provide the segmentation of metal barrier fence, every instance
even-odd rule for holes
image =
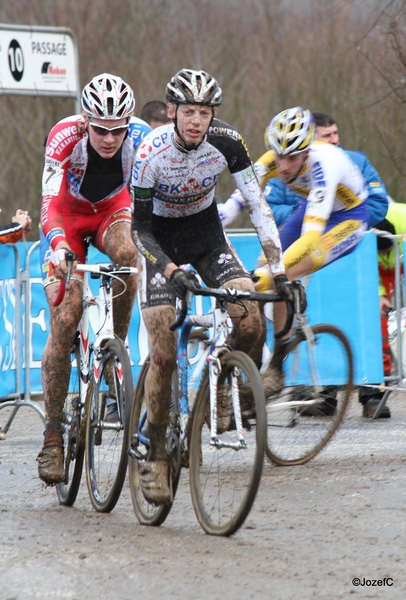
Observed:
[[[0,439],[5,436],[19,408],[26,406],[35,410],[43,420],[43,410],[35,399],[42,396],[41,373],[41,359],[48,333],[48,308],[42,286],[39,259],[39,242],[28,244],[21,242],[15,245],[0,245],[0,255],[3,267],[0,278],[0,367],[2,375],[0,382],[0,410],[11,405],[13,410],[5,426],[0,429]],[[334,324],[341,328],[350,340],[355,358],[355,384],[360,385],[371,385],[379,381],[388,386],[382,402],[382,407],[392,389],[403,389],[401,336],[398,336],[398,348],[395,372],[389,377],[383,377],[382,352],[378,292],[378,272],[375,234],[368,232],[355,251],[326,267],[309,278],[307,289],[309,304],[309,321],[313,323],[326,322]],[[129,333],[129,339],[134,381],[148,352],[148,342],[138,304],[134,308]],[[232,244],[248,269],[254,269],[260,249],[255,233],[245,230],[229,234]],[[396,258],[395,299],[396,309],[402,306],[403,288],[401,274],[401,251],[395,243]],[[108,258],[91,248],[89,252],[89,262],[106,262]],[[272,347],[272,323],[268,322],[268,347]],[[401,331],[401,313],[397,310],[398,331]]]

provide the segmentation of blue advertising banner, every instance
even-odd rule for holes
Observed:
[[[16,370],[17,366],[16,345],[17,337],[22,331],[21,323],[16,323],[16,302],[20,302],[20,295],[16,290],[16,277],[18,261],[18,255],[11,245],[0,245],[0,259],[2,267],[0,277],[0,369],[1,373],[0,384],[0,396],[6,396],[13,393],[17,390]]]
[[[355,384],[383,382],[382,354],[378,292],[378,274],[376,244],[376,235],[365,235],[357,250],[304,280],[308,295],[308,315],[311,323],[331,323],[341,328],[350,340],[355,359]],[[16,337],[20,339],[23,373],[20,392],[25,393],[26,379],[24,369],[29,368],[29,392],[41,392],[41,359],[48,335],[49,321],[49,312],[42,286],[38,243],[33,247],[20,242],[17,246],[20,257],[20,266],[17,262],[15,249],[8,245],[0,245],[0,256],[2,260],[2,271],[0,277],[0,366],[1,370],[0,397],[5,397],[16,391]],[[148,352],[148,342],[137,301],[133,313],[128,337],[130,349],[134,381]],[[261,247],[255,233],[229,234],[230,241],[249,270],[254,269]],[[24,268],[28,261],[29,306],[26,306],[26,298],[22,297],[20,323],[15,324],[15,308],[21,292],[16,289],[16,273],[18,268]],[[88,262],[108,262],[107,257],[90,247]],[[208,299],[197,298],[195,307],[198,312],[209,309]],[[272,322],[268,321],[268,343],[272,348]],[[28,324],[27,339],[24,338],[24,323]],[[326,349],[326,361],[331,360],[331,354]],[[27,320],[24,313],[26,308],[30,312]],[[22,361],[27,354],[29,365]]]

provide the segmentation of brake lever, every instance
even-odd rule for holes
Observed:
[[[65,255],[65,259],[67,266],[67,272],[64,277],[65,283],[65,289],[68,290],[70,289],[70,279],[73,263],[75,259],[75,255],[72,251],[68,251]]]

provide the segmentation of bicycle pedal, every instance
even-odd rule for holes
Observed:
[[[147,453],[141,453],[138,449],[138,448],[133,446],[131,444],[127,450],[127,453],[130,457],[140,461],[142,460],[146,460],[147,456]]]

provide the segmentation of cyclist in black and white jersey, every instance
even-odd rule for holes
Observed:
[[[133,232],[142,264],[141,307],[150,342],[150,367],[145,385],[151,446],[148,458],[140,473],[142,489],[147,501],[159,503],[168,502],[170,497],[165,435],[169,412],[171,377],[175,366],[176,336],[168,327],[175,318],[175,298],[184,296],[190,284],[187,274],[178,265],[191,264],[209,287],[229,287],[254,290],[249,274],[225,239],[214,198],[216,184],[222,171],[228,168],[243,196],[272,272],[277,292],[286,297],[291,297],[283,263],[279,237],[272,213],[264,199],[246,146],[240,134],[231,126],[215,118],[215,112],[222,100],[222,92],[216,80],[206,72],[183,69],[172,78],[166,89],[167,111],[173,123],[157,128],[146,137],[137,152],[132,177],[132,192],[134,201]],[[239,307],[229,307],[234,323],[230,344],[233,348],[248,352],[261,333],[260,317],[257,304],[248,301],[245,312]],[[228,415],[225,410],[223,426],[227,426]]]

